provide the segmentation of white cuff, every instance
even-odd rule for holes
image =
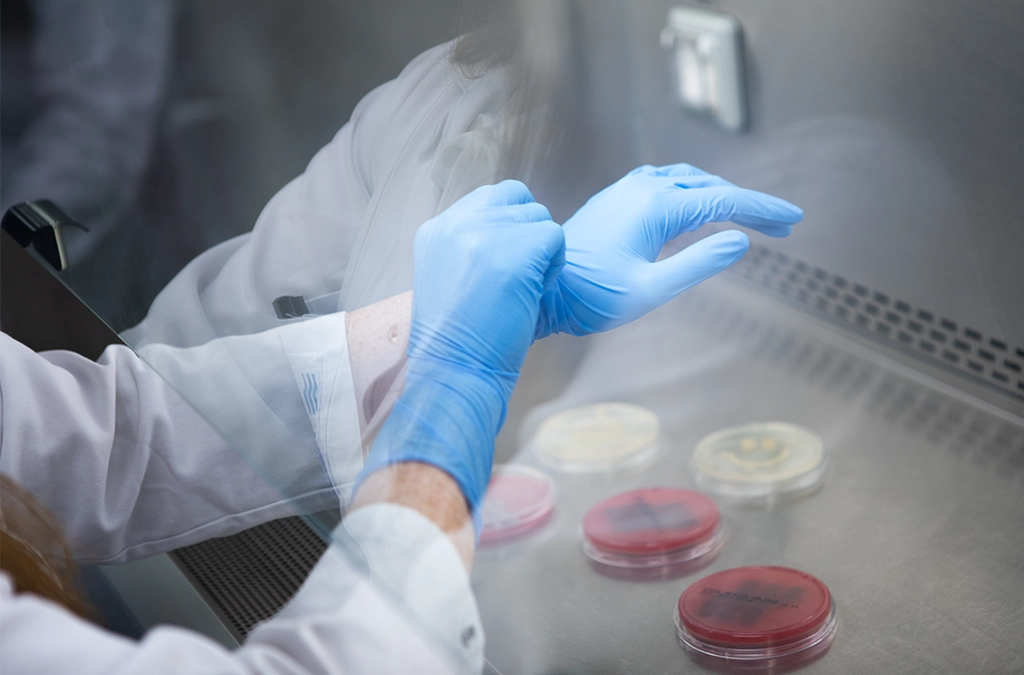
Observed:
[[[363,465],[362,450],[357,408],[345,326],[345,312],[339,312],[304,320],[291,322],[279,329],[294,375],[297,386],[314,430],[324,467],[343,504],[348,504],[354,479]]]
[[[480,674],[483,668],[484,635],[478,610],[465,566],[453,543],[434,523],[415,510],[394,504],[375,504],[357,509],[346,517],[336,532],[336,536],[351,538],[365,557],[372,580],[393,591],[423,629],[434,634],[445,648],[450,650],[462,673]]]

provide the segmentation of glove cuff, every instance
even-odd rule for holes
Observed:
[[[405,462],[419,462],[433,465],[449,474],[459,486],[469,505],[476,532],[479,537],[481,522],[480,509],[490,477],[494,451],[494,440],[504,421],[509,397],[518,377],[516,373],[485,372],[427,357],[410,357],[408,371],[403,392],[381,429],[357,478],[354,490],[373,472],[394,464]]]

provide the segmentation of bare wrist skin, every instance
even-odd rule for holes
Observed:
[[[376,434],[403,387],[412,305],[412,292],[408,292],[346,314],[346,328],[352,373],[364,451],[369,449]],[[350,512],[375,503],[392,503],[414,509],[437,525],[451,540],[468,570],[474,555],[475,537],[467,503],[457,483],[449,474],[431,465],[417,462],[404,462],[384,468],[368,476],[359,488],[350,507]]]
[[[437,525],[451,540],[468,570],[471,566],[474,552],[475,536],[466,500],[454,479],[443,471],[431,465],[417,462],[402,462],[375,472],[365,479],[355,496],[351,507],[352,511],[375,503],[392,503],[414,509]]]
[[[364,448],[368,447],[376,430],[400,392],[403,379],[411,318],[412,295],[410,291],[346,314],[346,329],[353,381]]]

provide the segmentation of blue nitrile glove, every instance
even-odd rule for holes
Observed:
[[[369,473],[399,462],[422,462],[436,466],[453,476],[468,501],[479,532],[479,507],[490,478],[495,438],[505,418],[506,406],[533,338],[542,293],[550,286],[564,264],[564,238],[562,228],[552,221],[547,208],[535,202],[528,189],[516,180],[477,189],[419,228],[414,245],[414,294],[404,390],[379,433],[357,481],[357,487]]]
[[[554,286],[542,297],[540,318],[535,335],[538,339],[556,331],[582,335],[609,330],[637,319],[691,287],[728,267],[745,253],[749,246],[748,236],[739,231],[723,231],[695,243],[667,259],[655,262],[664,245],[684,232],[693,231],[705,223],[731,221],[775,237],[786,237],[803,215],[801,209],[777,197],[741,188],[684,163],[665,167],[641,166],[593,197],[565,223],[566,263]]]

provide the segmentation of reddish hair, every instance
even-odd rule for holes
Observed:
[[[95,616],[78,587],[75,566],[68,546],[52,514],[30,494],[5,475],[0,475],[0,568],[10,576],[18,593],[31,593],[60,604],[81,617],[92,620]]]

